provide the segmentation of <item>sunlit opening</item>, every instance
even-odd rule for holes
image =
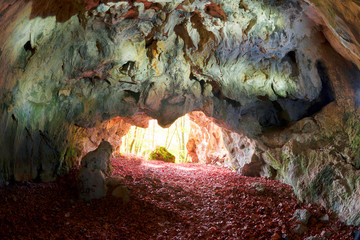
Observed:
[[[175,156],[175,163],[182,163],[191,161],[186,149],[186,145],[188,141],[190,130],[190,118],[186,115],[176,120],[169,128],[163,128],[157,124],[157,120],[149,120],[149,128],[142,128],[135,126],[131,126],[130,130],[126,135],[122,137],[122,143],[120,149],[120,153],[135,154],[143,157],[147,159],[150,153],[157,147],[165,147],[169,152]]]

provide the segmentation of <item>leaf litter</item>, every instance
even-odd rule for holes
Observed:
[[[38,183],[30,182],[13,184],[0,189],[0,239],[168,239],[290,239],[304,239],[311,236],[326,237],[326,239],[353,239],[352,232],[359,228],[352,226],[347,226],[339,221],[333,213],[316,204],[302,203],[296,198],[291,187],[276,180],[261,178],[245,177],[227,169],[209,165],[202,165],[193,163],[177,164],[158,161],[145,161],[140,157],[127,155],[112,160],[114,177],[122,177],[130,192],[131,201],[127,204],[109,194],[103,198],[86,202],[78,200],[76,182],[77,169],[73,169],[68,175],[52,183]],[[306,232],[302,235],[293,231],[298,224],[293,216],[296,209],[308,209],[311,215]],[[329,217],[329,222],[320,220],[326,213]]]

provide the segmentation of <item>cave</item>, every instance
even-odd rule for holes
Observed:
[[[0,191],[0,235],[4,239],[296,239],[360,239],[360,24],[360,4],[358,0],[329,1],[307,0],[75,0],[3,0],[0,4]],[[155,138],[163,140],[186,126],[186,138],[184,131],[178,152],[162,159],[147,159],[157,145]],[[140,149],[134,132],[153,131],[152,149]],[[167,135],[154,136],[156,132],[167,131]],[[161,147],[169,148],[168,138]]]

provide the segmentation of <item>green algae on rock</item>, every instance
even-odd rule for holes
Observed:
[[[159,160],[167,162],[175,163],[175,156],[168,151],[165,147],[157,146],[149,155],[149,160]]]

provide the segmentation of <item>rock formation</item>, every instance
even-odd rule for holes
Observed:
[[[252,0],[214,1],[188,0],[164,1],[159,0],[113,1],[100,0],[48,1],[5,0],[0,3],[0,123],[1,133],[0,182],[11,180],[24,181],[39,178],[44,181],[51,181],[64,172],[91,148],[95,148],[101,138],[95,136],[119,131],[117,137],[107,136],[119,144],[119,136],[127,131],[128,124],[145,125],[149,118],[157,119],[160,125],[168,126],[180,116],[193,111],[201,111],[213,120],[223,129],[225,146],[230,149],[232,159],[240,159],[242,151],[247,162],[228,160],[232,163],[238,162],[238,171],[252,176],[250,163],[262,168],[264,173],[278,178],[291,185],[299,198],[305,201],[315,201],[335,210],[346,223],[360,224],[360,173],[359,103],[360,53],[359,4],[357,0],[336,1],[300,0]],[[232,139],[247,139],[243,149]],[[194,143],[190,150],[202,148]]]
[[[154,150],[149,153],[149,160],[159,160],[161,161],[175,163],[175,156],[166,149],[165,147],[157,146]]]
[[[224,164],[229,157],[229,154],[225,146],[222,133],[222,128],[215,124],[213,120],[209,118],[207,118],[203,112],[193,112],[189,114],[190,118],[190,130],[189,139],[187,143],[187,147],[188,153],[192,160],[192,162],[199,162],[205,164],[212,164],[217,163]]]
[[[108,141],[102,141],[96,150],[88,153],[82,158],[81,162],[81,166],[79,171],[78,182],[79,195],[81,199],[86,200],[97,199],[105,196],[107,191],[105,178],[111,174],[111,166],[110,159],[112,152],[112,147]]]
[[[256,176],[265,175],[263,168],[265,164],[256,154],[256,145],[254,140],[250,139],[244,135],[231,131],[216,124],[215,120],[207,117],[203,112],[193,112],[189,114],[191,122],[191,130],[187,146],[188,153],[192,160],[192,162],[199,162],[205,164],[216,164],[224,166],[239,172],[241,174],[247,176]]]

